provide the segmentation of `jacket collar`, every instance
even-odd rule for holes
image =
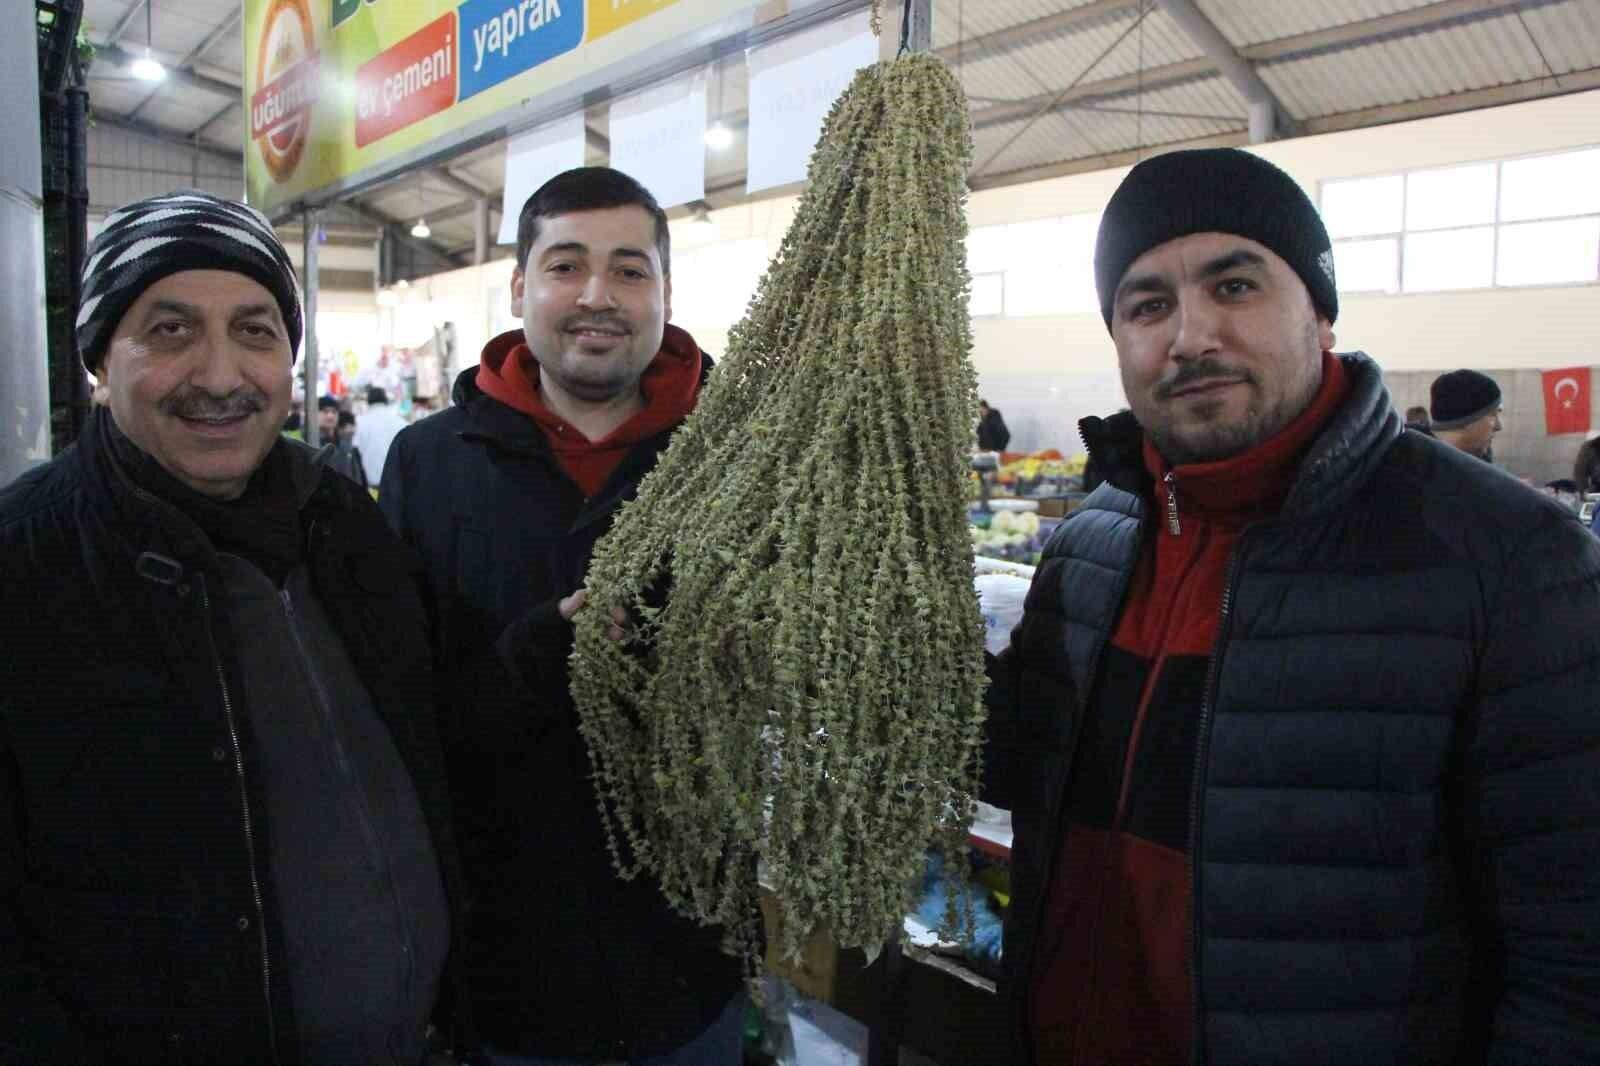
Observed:
[[[104,437],[111,430],[109,409],[97,406],[73,450],[93,507],[104,517],[108,531],[127,553],[136,558],[148,552],[171,557],[186,566],[205,564],[213,554],[199,526],[178,508],[135,484],[116,458]],[[273,447],[288,450],[297,506],[302,513],[311,507],[324,478],[324,462],[333,450],[331,445],[317,451],[299,441],[281,436]]]
[[[1340,505],[1363,483],[1404,429],[1402,421],[1392,404],[1377,364],[1362,352],[1339,355],[1349,383],[1347,397],[1312,444],[1295,477],[1281,512],[1284,517],[1294,518],[1323,513]],[[1124,411],[1107,418],[1091,417],[1080,421],[1080,432],[1092,460],[1114,487],[1145,497],[1153,490],[1153,481],[1143,464],[1143,431],[1131,412]]]

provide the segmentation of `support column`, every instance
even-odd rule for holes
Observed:
[[[488,198],[479,198],[474,204],[474,264],[480,265],[488,261],[490,245],[491,244],[489,228],[490,218],[490,206]]]
[[[318,275],[318,212],[307,207],[302,214],[303,249],[302,270],[304,335],[301,353],[304,387],[303,424],[305,442],[315,448],[321,445],[317,412],[318,354],[316,336],[317,299],[319,286]]]
[[[0,333],[6,340],[0,356],[0,487],[51,455],[51,403],[45,310],[46,300],[38,41],[34,4],[12,4],[0,16],[0,89],[8,106],[0,110],[0,142],[8,146],[0,159],[0,259]],[[81,380],[74,344],[66,344],[63,357]],[[63,309],[62,321],[69,321],[76,309]]]
[[[912,51],[930,51],[932,47],[933,0],[910,0],[909,5],[902,0],[880,0],[881,33],[880,44],[880,56],[884,59],[892,59],[899,53],[903,23],[909,15],[909,29],[907,33],[907,50]]]

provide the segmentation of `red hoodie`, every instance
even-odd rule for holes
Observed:
[[[693,408],[701,381],[703,356],[696,342],[685,330],[667,324],[660,349],[639,381],[645,407],[601,441],[591,441],[546,406],[540,388],[539,367],[520,330],[509,331],[492,339],[484,349],[475,381],[481,392],[531,417],[539,425],[561,467],[587,497],[597,494],[633,446],[679,424]]]
[[[1228,561],[1245,526],[1276,514],[1288,494],[1305,453],[1346,397],[1348,385],[1341,361],[1324,352],[1322,386],[1308,409],[1267,442],[1228,460],[1169,468],[1146,436],[1143,458],[1156,483],[1147,538],[1112,639],[1105,652],[1078,740],[1056,862],[1046,898],[1029,1001],[1029,1025],[1039,1066],[1189,1062],[1194,1021],[1191,979],[1192,895],[1187,852],[1199,713],[1215,643]]]

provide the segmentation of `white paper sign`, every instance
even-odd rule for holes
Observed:
[[[879,39],[871,33],[866,11],[749,51],[747,58],[749,70],[748,193],[804,180],[807,164],[829,110],[860,68],[879,61]]]
[[[705,192],[707,110],[706,105],[706,74],[702,71],[617,101],[610,108],[610,166],[625,173],[644,185],[664,209],[704,198]]]
[[[585,126],[583,113],[579,112],[518,136],[507,144],[503,205],[497,243],[515,244],[521,210],[528,198],[550,179],[563,172],[585,165]]]

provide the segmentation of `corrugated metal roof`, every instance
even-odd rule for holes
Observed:
[[[1515,15],[1506,15],[1444,29],[1423,32],[1350,49],[1262,65],[1260,75],[1296,117],[1315,117],[1440,96],[1462,91],[1536,79],[1548,74],[1538,49]]]
[[[1280,0],[1196,0],[1198,5],[1229,40],[1237,46],[1245,46],[1284,38],[1299,34],[1352,24],[1365,19],[1426,7],[1435,0]]]
[[[934,0],[934,44],[958,71],[979,127],[975,135],[978,162],[992,159],[984,179],[1058,164],[1122,158],[1121,152],[1236,134],[1245,128],[1246,102],[1167,12],[1160,0]],[[1572,88],[1563,78],[1581,72],[1589,85],[1600,68],[1600,0],[1194,0],[1225,38],[1245,54],[1292,118],[1344,119],[1356,124],[1395,117],[1370,110],[1417,102],[1406,114],[1440,113],[1472,105],[1482,98],[1457,95],[1502,86],[1522,86],[1517,95],[1542,95]],[[90,84],[94,112],[108,125],[138,108],[137,120],[187,141],[199,128],[213,151],[244,144],[243,111],[215,93],[196,91],[174,78],[155,90],[105,62],[94,67]],[[241,0],[154,0],[154,51],[168,64],[184,58],[238,12]],[[731,150],[707,155],[708,185],[739,191],[718,193],[718,205],[741,197],[748,72],[737,55],[724,59],[719,99],[714,77],[709,109],[730,118],[740,135]],[[413,218],[420,186],[425,210],[462,206],[466,193],[445,181],[419,184],[408,174],[396,180],[397,197],[381,189],[366,198]],[[196,73],[223,82],[242,80],[241,32],[221,32],[196,65]],[[502,181],[503,146],[494,144],[451,164],[465,180],[492,192]],[[85,0],[85,32],[98,43],[142,0]],[[119,43],[132,53],[144,50],[143,13],[129,21]],[[470,213],[441,223],[447,237],[470,232]],[[605,129],[603,104],[590,114],[597,129]],[[1038,113],[1052,99],[1062,106]]]
[[[933,24],[934,48],[954,47],[960,40],[968,40],[1069,11],[1094,5],[1100,0],[936,0]],[[1129,7],[1134,6],[1134,0],[1129,0]]]

